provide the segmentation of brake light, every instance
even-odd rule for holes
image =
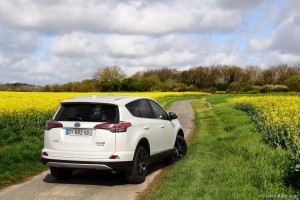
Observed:
[[[48,130],[49,130],[53,128],[63,127],[63,124],[57,121],[53,120],[47,120],[46,122],[45,129]]]
[[[99,124],[93,127],[96,129],[103,129],[108,130],[112,132],[126,132],[128,127],[130,127],[133,125],[129,122],[122,122],[118,123],[107,123]]]

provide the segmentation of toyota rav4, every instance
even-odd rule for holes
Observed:
[[[60,106],[53,119],[47,121],[45,126],[44,139],[44,147],[42,150],[42,162],[46,165],[50,167],[51,174],[57,179],[61,179],[70,177],[74,169],[93,169],[117,171],[122,171],[126,172],[126,176],[129,183],[140,183],[144,182],[146,176],[149,163],[155,159],[162,158],[169,164],[174,162],[185,156],[187,149],[183,129],[178,119],[176,114],[172,112],[168,113],[154,100],[146,97],[120,96],[91,96],[87,97],[80,97],[62,101]]]

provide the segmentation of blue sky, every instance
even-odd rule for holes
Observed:
[[[141,1],[137,0],[91,0],[87,1],[75,0],[53,0],[49,1],[31,0],[17,0],[13,1],[3,0],[0,4],[0,83],[24,82],[39,85],[70,82],[91,78],[96,69],[108,66],[120,66],[129,77],[137,71],[163,67],[173,67],[181,70],[196,66],[227,65],[236,65],[242,67],[256,65],[265,68],[276,65],[283,64],[294,66],[300,64],[300,6],[297,0],[254,0],[250,1],[232,0],[162,0]]]

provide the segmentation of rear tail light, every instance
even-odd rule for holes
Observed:
[[[42,156],[48,156],[48,153],[46,152],[42,152]]]
[[[63,127],[63,124],[57,121],[53,120],[47,120],[46,122],[45,129],[48,130],[49,130],[53,128]]]
[[[103,129],[108,130],[114,133],[117,132],[126,132],[128,127],[130,127],[133,125],[129,122],[122,122],[118,123],[107,123],[99,124],[94,127],[96,129]]]

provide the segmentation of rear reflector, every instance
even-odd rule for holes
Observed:
[[[57,121],[53,120],[47,120],[46,122],[45,129],[48,130],[49,130],[53,128],[63,127],[63,124]]]
[[[114,133],[117,132],[126,132],[128,127],[130,127],[133,125],[129,122],[122,122],[118,123],[107,123],[99,124],[93,127],[96,129],[103,129],[108,130]]]
[[[108,159],[119,159],[121,158],[117,155],[113,155]]]
[[[44,156],[48,156],[48,153],[46,152],[42,152],[43,157]]]

